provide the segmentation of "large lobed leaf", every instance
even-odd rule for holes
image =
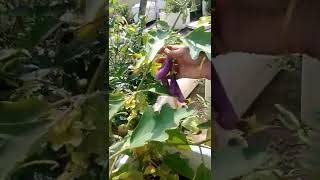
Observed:
[[[194,112],[188,111],[185,107],[175,111],[167,104],[162,107],[161,112],[155,112],[149,107],[146,108],[135,130],[134,130],[130,139],[130,148],[134,148],[142,146],[149,141],[156,141],[163,142],[167,140],[169,136],[165,133],[165,130],[175,128],[179,125],[179,121],[189,116]]]
[[[177,110],[172,109],[169,104],[165,104],[162,108],[160,112],[155,112],[152,108],[146,107],[144,112],[136,128],[120,141],[113,145],[109,147],[109,156],[113,155],[117,152],[125,150],[131,148],[135,148],[143,146],[150,141],[156,141],[163,142],[168,141],[169,143],[180,144],[186,144],[187,140],[176,130],[181,120],[190,116],[195,112],[185,108],[181,108]],[[186,146],[179,146],[186,150]]]
[[[209,59],[210,61],[211,57],[211,32],[207,32],[203,26],[200,27],[194,30],[181,39],[190,49],[190,53],[193,59],[197,59],[199,55],[200,52],[204,52]]]
[[[109,95],[109,119],[110,121],[113,117],[120,109],[123,106],[124,102],[124,97],[122,93],[118,92],[110,94]]]
[[[148,38],[149,40],[147,45],[146,46],[146,52],[148,52],[147,54],[139,59],[135,67],[135,69],[139,69],[143,64],[147,63],[151,63],[156,56],[160,49],[165,45],[165,40],[170,37],[168,36],[170,35],[169,32],[160,30],[150,30],[148,33]]]
[[[49,108],[48,104],[39,100],[35,99],[31,99],[18,102],[0,102],[0,112],[1,116],[0,121],[0,143],[1,141],[0,150],[0,179],[4,179],[8,174],[8,173],[14,169],[18,162],[24,159],[29,150],[38,138],[40,138],[43,134],[47,132],[48,127],[51,125],[50,121],[45,121],[42,115],[48,112]]]

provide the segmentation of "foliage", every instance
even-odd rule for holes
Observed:
[[[184,21],[185,21],[188,15],[188,9],[186,8],[190,8],[190,6],[192,1],[192,5],[194,5],[194,1],[188,0],[166,0],[164,11],[167,13],[181,13],[183,20]]]
[[[104,1],[64,1],[60,0],[54,1],[40,0],[42,1],[0,1],[1,7],[6,7],[6,15],[1,13],[1,42],[0,63],[0,112],[2,117],[0,121],[0,179],[35,179],[39,178],[46,179],[95,179],[104,178],[104,168],[106,167],[105,128],[107,112],[105,85],[101,80],[105,77],[106,62],[104,58],[106,37],[103,33],[105,16]]]
[[[191,150],[189,144],[192,143],[185,133],[185,129],[194,132],[199,130],[196,121],[197,116],[196,112],[188,107],[184,107],[176,109],[167,104],[163,105],[159,111],[155,111],[152,106],[156,103],[156,99],[161,95],[168,95],[168,89],[160,84],[154,77],[160,66],[160,65],[153,60],[162,55],[158,54],[160,48],[167,44],[181,44],[184,42],[195,45],[190,47],[194,58],[201,51],[205,51],[209,54],[208,49],[202,48],[211,43],[209,38],[198,41],[199,37],[207,34],[201,28],[197,29],[197,33],[185,36],[182,36],[171,30],[166,22],[160,21],[157,22],[157,28],[145,29],[146,23],[145,17],[141,16],[136,24],[130,24],[123,15],[110,16],[110,30],[109,57],[110,61],[109,66],[109,115],[111,134],[109,131],[109,138],[112,143],[109,148],[109,176],[113,179],[129,178],[129,177],[149,179],[153,177],[175,179],[184,176],[190,179],[210,176],[206,168],[203,164],[199,169],[197,173],[193,170],[185,171],[190,168],[190,163],[188,159],[184,159],[180,153],[173,153],[166,149],[170,147],[180,151]],[[128,162],[122,165],[118,166],[118,160],[124,154],[129,156]],[[110,8],[114,11],[118,9],[118,4],[112,1]],[[180,169],[175,164],[181,164]],[[199,147],[202,143],[198,143]]]

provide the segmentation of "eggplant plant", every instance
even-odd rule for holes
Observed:
[[[206,32],[202,26],[197,29],[184,36],[179,35],[170,28],[166,22],[159,21],[156,28],[147,29],[144,27],[145,17],[141,16],[138,23],[134,24],[127,23],[124,17],[118,16],[110,16],[110,22],[113,22],[109,29],[111,34],[110,38],[118,39],[123,41],[114,41],[109,49],[110,59],[112,59],[112,66],[109,72],[109,122],[111,133],[109,131],[109,140],[113,143],[109,145],[109,179],[144,179],[165,178],[178,179],[182,177],[189,179],[210,179],[211,174],[208,165],[203,162],[195,169],[190,167],[191,160],[183,157],[181,151],[191,151],[191,144],[196,146],[203,147],[210,139],[197,143],[190,140],[189,135],[199,130],[197,126],[199,123],[197,119],[198,115],[197,111],[187,105],[177,109],[173,108],[168,104],[164,104],[158,112],[153,107],[159,96],[172,96],[177,102],[181,103],[186,102],[186,97],[183,96],[176,79],[173,64],[174,59],[167,58],[162,66],[154,61],[159,55],[158,53],[161,47],[168,44],[185,44],[189,46],[191,54],[195,60],[201,50],[209,57],[211,57],[211,37],[210,32]],[[125,164],[119,164],[119,160],[123,161],[124,154],[130,157]],[[110,8],[116,9],[116,4],[111,4]],[[174,153],[169,150],[170,148],[178,151]],[[177,163],[182,166],[172,166]],[[133,42],[133,38],[139,40]]]

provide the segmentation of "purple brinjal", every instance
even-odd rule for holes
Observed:
[[[214,77],[215,77],[212,81],[212,94],[213,98],[212,105],[215,115],[216,120],[222,128],[230,130],[233,129],[237,128],[237,125],[240,119],[239,118],[232,105],[230,100],[229,99],[217,73],[215,69],[213,67]]]
[[[161,80],[162,85],[166,86],[164,87],[169,87],[169,83],[167,77],[165,76],[166,77],[162,77]]]
[[[164,78],[166,78],[166,77],[169,72],[171,67],[172,61],[171,59],[167,58],[160,69],[159,69],[155,75],[155,79],[160,80]]]
[[[177,97],[177,98],[180,102],[184,102],[185,100],[185,99],[177,82],[175,77],[173,76],[171,77],[170,86],[170,94],[173,96]]]

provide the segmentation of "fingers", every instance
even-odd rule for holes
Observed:
[[[165,53],[165,49],[172,51],[177,50],[188,52],[189,50],[189,48],[187,46],[183,45],[168,45],[164,46],[157,52],[161,54]]]
[[[167,45],[166,48],[170,50],[174,50],[186,48],[186,46],[184,45]]]
[[[179,57],[181,58],[184,54],[183,49],[180,48],[180,49],[171,50],[167,48],[166,49],[165,47],[164,52],[169,58],[175,59],[179,59]]]
[[[167,46],[163,46],[158,52],[159,54],[163,54],[166,47]]]
[[[165,50],[166,49],[173,50],[178,49],[181,47],[177,45],[167,45],[165,46],[164,46],[160,49],[158,53],[163,54]]]
[[[161,57],[155,60],[157,63],[165,63],[163,62],[167,59],[165,57]]]

